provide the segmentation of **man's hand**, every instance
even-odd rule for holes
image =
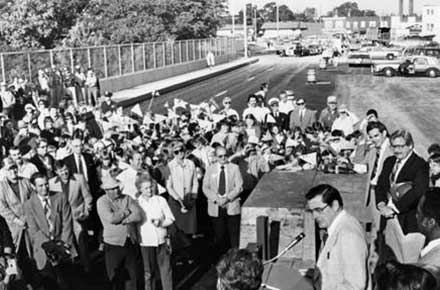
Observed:
[[[218,204],[220,207],[224,207],[228,202],[229,201],[226,196],[219,196],[218,203]]]
[[[384,206],[379,209],[380,213],[380,214],[386,218],[390,218],[395,217],[393,216],[397,214],[395,212],[391,207],[387,206]]]
[[[25,221],[21,219],[18,219],[18,217],[15,221],[20,227],[24,227],[25,229],[26,225],[26,221]]]

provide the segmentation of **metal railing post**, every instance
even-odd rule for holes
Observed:
[[[202,44],[201,40],[198,41],[199,49],[199,59],[202,59]]]
[[[179,50],[179,63],[182,63],[182,53],[181,49],[182,51],[181,41],[178,42],[179,46],[178,44]]]
[[[70,48],[70,52],[71,64],[71,71],[74,72],[74,65],[75,67],[74,61],[73,50],[74,49]]]
[[[104,64],[104,72],[105,78],[108,78],[108,70],[107,59],[107,55],[106,46],[103,47]]]
[[[122,75],[122,66],[121,51],[121,45],[118,45],[118,56],[119,62],[118,60],[119,64],[119,75]]]
[[[54,61],[53,50],[51,50],[49,51],[50,59],[50,64],[52,68],[54,65]]]
[[[188,40],[184,41],[186,42],[186,61],[189,62],[189,50],[188,52],[189,48]]]
[[[195,45],[195,41],[193,38],[192,42],[193,54],[193,61],[197,60],[196,59]]]
[[[1,66],[2,76],[3,78],[3,82],[6,82],[5,68],[4,61],[4,55],[2,52],[0,56]]]
[[[27,56],[28,67],[29,77],[29,81],[32,81],[32,75],[31,60],[30,54],[28,51]]]
[[[162,56],[163,54],[163,66],[166,66],[166,45],[165,41],[163,42],[162,43],[163,51]]]
[[[136,72],[135,71],[135,61],[134,50],[134,46],[132,42],[131,44],[131,55],[132,69],[132,73]]]
[[[143,61],[143,69],[145,72],[146,68],[146,63],[145,48],[145,43],[142,44]]]
[[[156,58],[156,43],[153,43],[153,67],[155,68],[157,67]]]
[[[174,61],[174,42],[175,41],[171,42],[171,64],[175,65],[173,64],[175,63]]]
[[[91,58],[91,53],[90,48],[87,48],[88,65],[88,67],[92,67]]]

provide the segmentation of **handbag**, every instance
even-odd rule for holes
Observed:
[[[392,200],[395,204],[397,202],[410,191],[413,187],[413,182],[403,182],[399,183],[391,184],[389,193],[390,193]]]

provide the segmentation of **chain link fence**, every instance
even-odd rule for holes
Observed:
[[[89,67],[93,68],[100,79],[106,79],[162,67],[200,60],[205,58],[208,51],[212,50],[215,56],[236,54],[243,49],[238,45],[240,41],[234,38],[220,37],[218,38],[188,40],[164,42],[126,44],[107,46],[30,51],[24,52],[8,52],[0,54],[0,80],[7,82],[12,82],[14,78],[19,77],[37,83],[38,77],[38,71],[53,68],[66,68],[73,71],[75,66],[80,66],[84,71]]]

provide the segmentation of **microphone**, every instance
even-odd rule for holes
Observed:
[[[263,265],[265,265],[273,262],[277,260],[296,245],[303,239],[304,239],[305,235],[304,233],[300,233],[299,235],[295,237],[295,239],[290,242],[286,247],[286,248],[281,251],[278,255],[269,260],[264,262]]]

